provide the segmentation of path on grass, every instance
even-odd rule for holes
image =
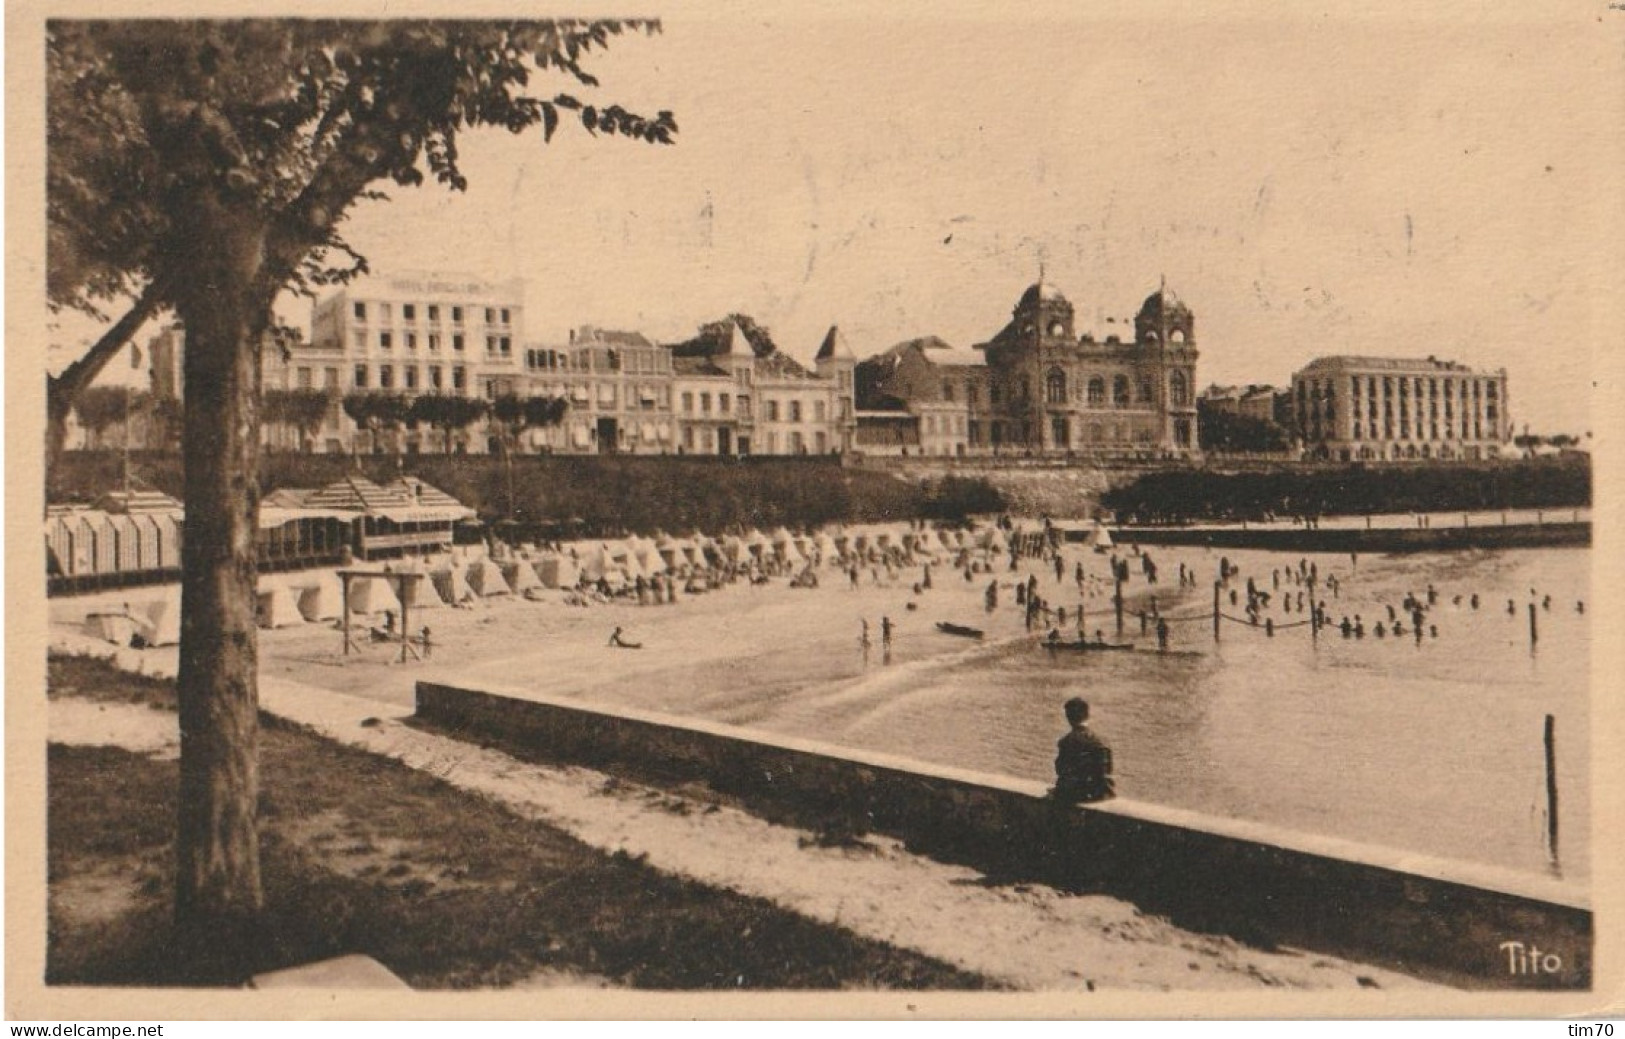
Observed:
[[[664,872],[768,900],[818,921],[846,927],[862,937],[892,943],[1027,990],[1107,989],[1188,989],[1412,987],[1424,984],[1413,978],[1312,953],[1258,951],[1225,938],[1191,933],[1106,895],[1074,896],[1040,885],[990,886],[977,871],[909,854],[893,839],[869,837],[858,848],[807,847],[808,831],[767,823],[739,810],[609,778],[593,770],[525,764],[505,754],[405,726],[408,710],[262,675],[260,687],[264,709],[341,742],[389,757],[496,800],[526,818],[558,827],[593,847],[640,856]],[[72,700],[51,703],[51,740],[61,742],[116,742],[127,722],[141,750],[162,752],[167,744],[152,737],[154,711],[141,706],[58,707]]]

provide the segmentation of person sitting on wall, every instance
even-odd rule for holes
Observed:
[[[1110,748],[1088,728],[1089,707],[1085,699],[1074,697],[1066,702],[1064,709],[1071,730],[1058,741],[1055,765],[1057,781],[1051,795],[1056,800],[1068,803],[1096,802],[1115,796]]]

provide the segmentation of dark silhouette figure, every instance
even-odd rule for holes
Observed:
[[[1064,710],[1072,729],[1058,741],[1055,765],[1057,780],[1052,794],[1057,800],[1069,803],[1101,801],[1115,795],[1111,751],[1088,727],[1089,706],[1082,698],[1072,698],[1066,702]]]

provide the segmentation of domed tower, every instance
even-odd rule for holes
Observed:
[[[1146,298],[1135,320],[1136,339],[1142,346],[1171,345],[1194,342],[1194,322],[1192,312],[1164,283],[1157,291]]]
[[[1194,318],[1191,310],[1168,289],[1165,280],[1156,292],[1146,298],[1135,319],[1136,341],[1154,380],[1156,403],[1163,415],[1161,445],[1165,449],[1188,454],[1196,453],[1199,445],[1196,405],[1196,362],[1198,353],[1194,335]]]
[[[1056,287],[1043,281],[1042,277],[1026,289],[1012,312],[1013,320],[1018,336],[1039,346],[1050,340],[1071,340],[1073,336],[1074,309],[1072,305]]]
[[[1047,451],[1067,449],[1071,442],[1070,391],[1074,376],[1070,371],[1076,349],[1073,304],[1052,284],[1045,282],[1041,271],[1039,279],[1025,290],[1013,309],[1011,320],[986,348],[990,380],[990,399],[996,412],[995,431],[1006,445]]]

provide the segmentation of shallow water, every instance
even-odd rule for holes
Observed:
[[[812,607],[796,636],[728,660],[663,675],[660,682],[596,686],[588,696],[1041,781],[1051,778],[1054,742],[1064,731],[1060,704],[1076,694],[1091,700],[1094,727],[1114,748],[1119,793],[1139,799],[1442,856],[1585,880],[1589,873],[1589,618],[1575,604],[1589,599],[1590,550],[1552,549],[1363,557],[1231,551],[1241,605],[1223,611],[1241,617],[1247,577],[1274,593],[1272,574],[1306,561],[1342,582],[1337,598],[1327,597],[1332,619],[1361,614],[1368,636],[1345,641],[1334,627],[1313,641],[1306,626],[1276,633],[1226,622],[1216,644],[1211,627],[1211,583],[1220,553],[1198,548],[1158,548],[1155,552],[1164,584],[1148,587],[1137,567],[1128,593],[1142,603],[1153,591],[1172,626],[1171,652],[1162,656],[1131,615],[1124,632],[1140,653],[1051,654],[1026,637],[1007,587],[996,615],[966,616],[969,588],[958,587],[957,617],[930,616],[931,592],[885,654],[877,626],[868,652],[859,648],[852,620]],[[1409,590],[1423,597],[1430,581],[1439,595],[1429,617],[1437,638],[1375,638],[1371,630]],[[1546,852],[1543,720],[1555,716],[1561,828],[1556,866]],[[1034,561],[1044,597],[1075,603],[1072,566],[1083,558],[1093,575],[1105,573],[1104,561],[1073,548],[1063,582]],[[1115,637],[1106,584],[1095,579],[1086,624]],[[929,630],[934,618],[986,625],[987,642],[960,641]],[[1201,574],[1203,586],[1180,595],[1169,585],[1182,561]],[[1530,646],[1526,608],[1551,594],[1550,608],[1538,608],[1539,642]],[[1281,610],[1279,592],[1265,615],[1284,625],[1304,618]]]

